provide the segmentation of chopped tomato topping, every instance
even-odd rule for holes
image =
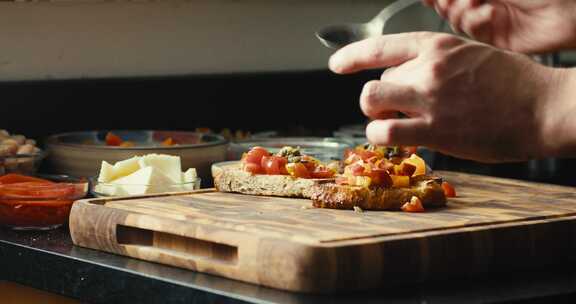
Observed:
[[[349,156],[345,158],[345,164],[349,165],[357,162],[362,161],[362,159],[357,153],[353,152],[352,152],[347,155]]]
[[[413,176],[417,169],[416,165],[415,165],[412,163],[404,161],[404,163],[403,161],[399,167],[399,171],[398,174],[400,175]]]
[[[402,211],[409,212],[424,212],[425,210],[420,199],[418,197],[414,196],[413,195],[410,201],[411,202],[407,202],[401,207]]]
[[[322,164],[319,160],[307,155],[297,155],[293,156],[296,160],[288,164],[288,156],[283,152],[273,155],[264,148],[260,147],[255,147],[243,154],[242,159],[243,169],[253,174],[284,175],[290,175],[294,177],[305,178],[332,178],[338,170],[339,163],[327,165]]]
[[[452,185],[445,181],[441,183],[441,186],[442,188],[446,197],[456,197],[456,193],[455,189]]]
[[[343,155],[344,157],[343,159],[345,160],[349,158],[354,152],[354,150],[352,149],[346,148],[344,151]]]
[[[106,145],[111,146],[119,146],[121,145],[123,141],[120,137],[116,135],[111,132],[108,132],[106,135],[105,139]]]
[[[176,144],[172,137],[169,137],[165,139],[161,142],[161,146],[174,146]]]
[[[389,187],[393,185],[393,181],[390,176],[386,170],[378,169],[373,169],[370,174],[371,179],[372,181],[372,185],[384,187]]]
[[[123,142],[118,146],[123,147],[133,147],[135,146],[134,142],[130,141],[125,141]]]
[[[394,164],[385,159],[379,159],[375,164],[376,167],[380,169],[383,169],[389,172],[394,169]]]
[[[346,150],[344,156],[346,166],[341,180],[342,184],[346,180],[348,184],[352,185],[367,184],[366,180],[370,180],[369,186],[392,187],[409,187],[410,183],[411,177],[426,174],[427,169],[425,161],[416,154],[417,146],[394,147],[376,146],[370,146],[358,146],[352,150]],[[369,177],[369,179],[359,179],[356,177]]]
[[[318,165],[312,172],[310,172],[312,178],[324,179],[325,178],[331,178],[335,175],[335,171],[331,170],[325,166]]]
[[[361,159],[365,161],[368,161],[369,159],[377,157],[377,155],[375,152],[371,151],[362,150],[357,152]]]
[[[407,165],[405,164],[411,165],[415,167],[414,174],[413,172],[412,176],[425,175],[426,173],[426,164],[424,160],[417,155],[416,154],[412,154],[409,158],[404,159],[401,163],[403,165]]]
[[[361,164],[357,163],[354,164],[350,166],[350,171],[353,176],[361,176],[363,175],[365,171],[365,167]]]

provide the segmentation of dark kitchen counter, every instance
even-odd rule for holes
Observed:
[[[0,280],[7,280],[70,297],[89,303],[296,303],[381,303],[390,301],[396,303],[468,303],[505,302],[548,303],[569,302],[576,294],[576,268],[564,267],[558,271],[517,273],[495,275],[481,279],[452,281],[405,288],[386,289],[335,296],[317,296],[296,294],[257,286],[217,277],[73,246],[67,229],[60,229],[48,232],[17,232],[0,228]]]

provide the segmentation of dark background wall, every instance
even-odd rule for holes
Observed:
[[[364,119],[358,105],[358,99],[363,83],[378,75],[374,72],[348,76],[339,76],[326,71],[298,73],[250,74],[219,76],[209,75],[171,78],[55,81],[8,83],[0,84],[1,108],[1,127],[36,138],[42,138],[53,133],[92,129],[169,129],[192,130],[199,127],[242,129],[251,131],[280,130],[288,135],[329,135],[341,125],[362,123]]]

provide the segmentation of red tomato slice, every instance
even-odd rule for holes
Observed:
[[[119,146],[122,144],[123,140],[118,136],[110,132],[108,132],[105,137],[106,145],[111,146]]]
[[[272,175],[287,175],[288,173],[286,169],[287,159],[283,157],[278,156],[274,156],[266,157],[266,156],[262,158],[263,167],[267,174]]]
[[[10,173],[12,174],[8,174],[1,176],[0,177],[0,184],[10,184],[28,182],[35,182],[49,184],[54,184],[54,182],[47,180],[39,178],[34,177]]]
[[[265,174],[265,172],[262,167],[258,164],[252,163],[245,163],[244,166],[244,170],[252,174]]]
[[[251,163],[261,165],[262,158],[265,156],[269,156],[270,154],[265,148],[259,147],[255,147],[250,150],[250,151],[246,153],[244,160],[245,163]]]

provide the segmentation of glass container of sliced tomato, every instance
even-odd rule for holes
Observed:
[[[0,177],[0,225],[19,230],[47,230],[59,227],[67,223],[71,207],[74,201],[86,196],[88,189],[88,182],[66,176],[47,176],[37,177],[14,174],[7,174]]]

